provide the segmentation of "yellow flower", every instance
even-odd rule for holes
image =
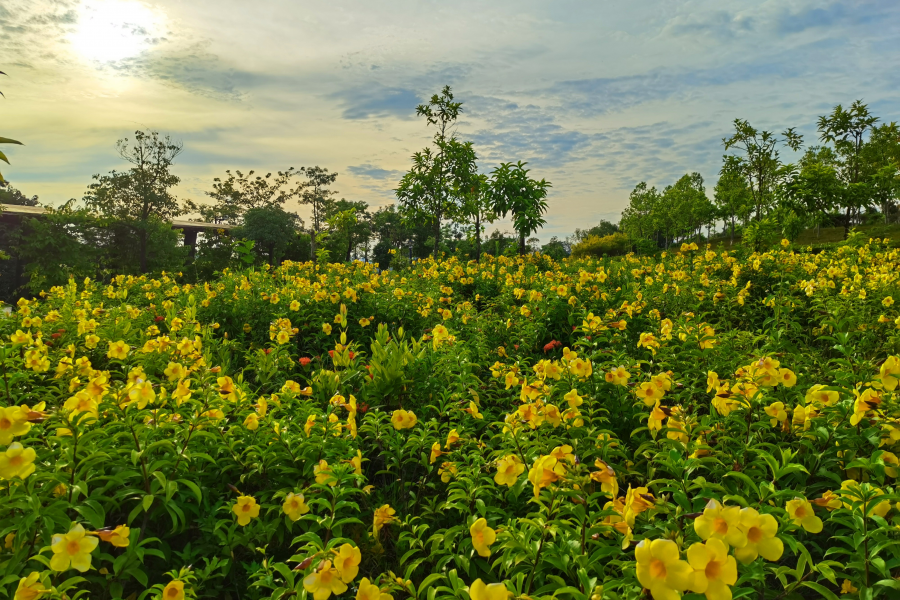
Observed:
[[[509,455],[500,459],[497,463],[497,472],[494,477],[494,481],[499,485],[504,485],[511,487],[515,484],[519,476],[525,471],[525,466],[517,455]]]
[[[255,431],[259,426],[259,415],[255,412],[249,414],[245,419],[243,423],[245,428],[251,431]]]
[[[601,483],[601,490],[615,499],[618,495],[618,484],[614,470],[606,463],[600,459],[596,459],[595,464],[599,471],[592,472],[590,476],[592,480]]]
[[[614,385],[623,386],[627,386],[630,376],[630,374],[624,367],[620,366],[608,372],[604,376],[606,381]]]
[[[40,573],[33,571],[26,577],[21,578],[15,593],[14,600],[35,600],[42,595],[51,592],[45,587],[40,580]]]
[[[778,401],[764,408],[765,413],[770,416],[770,425],[775,426],[784,422],[787,418],[787,414],[783,402]]]
[[[331,468],[325,459],[321,459],[318,464],[314,466],[314,472],[316,483],[322,484],[326,482],[329,486],[333,487],[337,484],[337,480],[333,473]]]
[[[897,387],[900,376],[900,358],[892,355],[887,358],[885,362],[881,366],[879,372],[879,378],[884,388],[888,391],[894,391]]]
[[[465,410],[473,417],[480,420],[483,419],[483,415],[479,412],[478,407],[474,401],[470,401],[469,407]]]
[[[826,386],[820,384],[816,384],[809,389],[806,394],[805,397],[806,402],[811,404],[818,405],[832,406],[838,402],[839,398],[839,393],[836,391],[831,391],[825,390]]]
[[[790,370],[785,368],[779,369],[778,382],[785,387],[793,387],[797,382],[797,378],[795,374]]]
[[[239,526],[246,526],[254,518],[258,517],[260,511],[260,507],[256,502],[255,498],[251,496],[239,496],[237,502],[232,508],[232,512],[237,516]]]
[[[89,569],[91,564],[91,553],[100,542],[97,538],[85,535],[85,529],[79,524],[75,524],[68,533],[52,535],[51,548],[54,554],[50,561],[50,568],[55,571],[62,572],[73,568],[83,573]]]
[[[28,422],[28,412],[21,407],[15,405],[10,407],[0,407],[0,445],[9,445],[15,437],[25,435],[30,429],[32,424]]]
[[[846,579],[842,582],[841,593],[843,595],[848,595],[857,593],[859,590],[853,584],[850,580]]]
[[[688,589],[692,583],[694,571],[686,561],[681,560],[678,546],[672,540],[660,539],[650,541],[646,539],[640,542],[635,549],[635,555],[637,562],[636,572],[639,583],[645,588],[649,589],[654,600],[676,600],[681,597],[680,593]]]
[[[379,532],[384,525],[394,521],[395,519],[394,515],[396,511],[388,505],[386,504],[375,510],[373,520],[373,535],[377,538]]]
[[[362,578],[356,596],[356,600],[393,600],[393,597],[389,594],[382,592],[380,588],[376,585],[371,583],[368,578]]]
[[[480,518],[471,525],[469,529],[472,540],[473,546],[480,556],[485,557],[489,557],[491,553],[490,547],[496,539],[496,533],[494,529],[490,528],[484,518]]]
[[[342,581],[337,569],[333,568],[331,561],[325,560],[318,569],[303,579],[303,584],[306,591],[313,595],[314,600],[326,600],[333,594],[338,595],[347,590],[347,585]]]
[[[815,515],[812,505],[806,499],[800,498],[795,498],[792,500],[788,501],[785,507],[793,523],[801,527],[811,533],[818,533],[822,531],[823,527],[823,523],[821,519]]]
[[[710,499],[701,515],[694,520],[694,528],[699,537],[705,541],[711,538],[717,538],[736,548],[742,548],[747,545],[747,534],[739,526],[741,522],[741,509],[736,506],[723,507],[718,501]]]
[[[346,543],[341,546],[334,559],[334,566],[340,575],[341,579],[344,583],[349,583],[354,580],[358,573],[361,560],[361,554],[360,549]]]
[[[509,594],[505,585],[501,583],[486,584],[479,578],[473,582],[469,589],[470,600],[506,600]]]
[[[577,408],[583,404],[583,400],[578,394],[577,390],[573,389],[564,396],[564,398],[568,404],[570,408]]]
[[[781,558],[784,548],[783,543],[776,535],[778,527],[778,523],[772,515],[766,514],[761,515],[754,509],[749,507],[741,509],[741,521],[738,527],[746,534],[747,543],[744,547],[735,549],[735,557],[744,564],[748,564],[760,556],[769,561],[776,561]]]
[[[287,495],[283,504],[283,511],[291,521],[297,521],[301,515],[308,513],[310,510],[305,501],[304,495],[300,494],[296,495],[292,492]]]
[[[8,446],[5,452],[0,453],[0,478],[10,480],[16,477],[23,480],[33,473],[35,469],[34,463],[36,456],[35,450],[31,448],[24,448],[19,442],[14,442]]]
[[[164,589],[162,595],[162,600],[184,600],[185,596],[184,591],[184,582],[177,580],[173,580],[168,583]]]
[[[712,538],[704,543],[695,543],[688,548],[687,553],[688,564],[694,569],[693,581],[690,587],[692,591],[706,595],[707,600],[731,600],[732,594],[729,587],[735,584],[737,580],[737,565],[734,557],[728,555],[728,547],[720,539]]]
[[[128,547],[130,543],[130,528],[125,525],[120,525],[111,530],[102,530],[95,532],[98,537],[105,542],[111,543],[114,547]]]
[[[455,428],[448,433],[447,439],[445,443],[445,448],[449,448],[460,440],[459,434]]]
[[[126,358],[129,350],[129,346],[124,341],[120,340],[115,342],[109,342],[109,349],[107,355],[108,358],[122,360]]]
[[[435,463],[436,459],[442,455],[441,446],[440,442],[434,442],[432,446],[430,456],[429,463],[431,464]]]
[[[591,361],[579,358],[576,358],[569,363],[569,369],[572,374],[582,379],[589,377],[592,373],[592,366]]]
[[[441,466],[438,470],[438,473],[441,477],[442,482],[447,483],[451,480],[450,479],[458,473],[458,470],[454,462],[443,462]]]
[[[175,362],[169,362],[164,372],[169,381],[176,381],[184,378],[189,374],[182,364]]]
[[[533,484],[534,496],[538,497],[541,489],[559,480],[565,473],[565,467],[555,456],[542,456],[536,460],[528,475],[529,481]]]
[[[362,466],[363,456],[361,450],[357,450],[357,455],[350,459],[350,463],[354,468],[354,473],[357,475],[362,475]]]
[[[394,411],[391,418],[392,425],[397,430],[412,428],[417,423],[417,417],[412,411],[408,411],[401,409]]]

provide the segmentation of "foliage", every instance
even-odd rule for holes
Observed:
[[[491,196],[493,212],[502,217],[511,214],[514,229],[519,237],[519,254],[525,254],[526,250],[525,242],[527,237],[541,228],[546,222],[543,216],[547,209],[546,197],[551,184],[543,179],[539,181],[528,176],[529,170],[524,167],[527,163],[520,161],[516,163],[503,163],[492,171]]]
[[[126,138],[117,141],[116,147],[120,156],[133,167],[123,172],[112,171],[107,175],[94,175],[95,183],[90,185],[84,198],[87,207],[105,217],[113,218],[130,228],[137,239],[140,270],[143,274],[149,271],[148,252],[148,243],[153,234],[154,221],[168,221],[185,211],[171,190],[181,180],[170,171],[175,159],[183,149],[182,145],[171,140],[168,136],[162,137],[155,131],[136,131],[133,143]]]
[[[632,250],[632,240],[624,233],[619,232],[604,236],[590,235],[577,244],[572,247],[572,256],[579,258],[591,257],[598,258],[605,256],[621,256],[626,254]]]
[[[820,253],[783,249],[747,254],[714,251],[689,244],[659,257],[554,261],[544,255],[418,262],[406,271],[377,271],[372,265],[299,263],[225,272],[205,285],[182,284],[174,275],[74,279],[34,300],[21,300],[0,324],[0,487],[0,535],[4,540],[0,588],[21,598],[326,598],[332,597],[485,600],[497,598],[676,598],[687,590],[716,590],[716,598],[893,597],[900,555],[896,545],[898,374],[897,249],[853,235],[849,244]]]
[[[4,137],[0,137],[0,144],[10,144],[23,145],[22,142],[9,138]],[[3,152],[0,152],[0,159],[8,164],[9,164],[9,160]],[[1,173],[0,173],[0,185],[6,183]],[[0,71],[0,75],[7,75],[1,71]],[[2,92],[0,92],[0,96],[3,96]]]
[[[255,171],[249,171],[245,176],[239,169],[233,173],[226,169],[227,178],[214,178],[213,190],[205,193],[216,201],[213,206],[190,204],[190,209],[200,213],[204,221],[212,223],[225,223],[238,224],[242,223],[246,212],[253,209],[280,208],[287,200],[298,197],[299,189],[289,190],[288,186],[297,173],[292,167],[284,171],[278,171],[274,179],[271,172],[264,176],[258,175],[254,178]]]

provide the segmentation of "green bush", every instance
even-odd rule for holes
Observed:
[[[614,233],[602,237],[591,235],[572,248],[572,257],[601,257],[605,255],[610,256],[618,256],[626,254],[631,251],[633,242],[626,234],[620,233]]]

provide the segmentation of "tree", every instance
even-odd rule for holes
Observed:
[[[414,153],[410,170],[404,175],[395,191],[404,217],[412,221],[430,220],[433,234],[433,253],[438,254],[441,241],[441,221],[455,216],[474,182],[476,175],[474,150],[469,142],[462,142],[456,139],[453,129],[455,122],[462,110],[462,102],[456,102],[449,86],[444,86],[440,95],[434,94],[428,103],[419,105],[416,110],[417,116],[424,116],[428,125],[436,127],[433,146]]]
[[[119,140],[116,145],[119,155],[133,166],[126,172],[111,171],[109,175],[94,175],[95,183],[90,185],[84,200],[88,208],[126,223],[138,237],[140,272],[147,273],[147,247],[151,227],[150,220],[167,221],[185,212],[171,190],[180,180],[170,170],[176,157],[180,154],[183,148],[182,144],[173,142],[168,136],[162,137],[155,131],[136,131],[133,144],[126,138]]]
[[[201,213],[204,221],[215,223],[225,223],[240,224],[246,211],[256,208],[264,208],[284,205],[287,200],[298,195],[298,189],[288,190],[288,185],[297,172],[292,167],[284,171],[278,171],[274,179],[271,173],[253,178],[255,171],[251,170],[245,175],[239,170],[233,172],[226,170],[226,179],[215,178],[212,190],[205,193],[216,202],[211,206],[198,206],[191,203],[190,208]]]
[[[342,199],[334,203],[327,216],[327,222],[329,229],[329,248],[334,255],[343,256],[345,261],[349,262],[352,257],[353,250],[359,244],[367,241],[371,234],[370,214],[367,212],[368,204],[362,201],[353,202]]]
[[[585,229],[576,228],[574,233],[571,237],[570,245],[579,243],[590,236],[604,237],[610,235],[619,231],[619,226],[607,220],[601,220],[598,224],[592,227]]]
[[[799,171],[794,170],[790,179],[785,186],[786,197],[793,202],[795,211],[813,218],[816,224],[816,233],[819,238],[821,224],[827,214],[840,205],[844,189],[835,169],[836,157],[829,147],[810,147],[799,162]]]
[[[625,234],[634,239],[646,239],[655,236],[659,247],[659,229],[657,221],[657,216],[661,199],[661,195],[655,187],[649,187],[646,182],[640,182],[630,194],[628,206],[623,210],[620,220],[619,227]],[[667,246],[667,240],[663,232],[662,246]]]
[[[23,145],[22,142],[9,138],[4,137],[0,137],[0,144],[10,144]],[[4,153],[0,150],[0,160],[2,160],[8,164],[10,164],[8,159]],[[5,180],[0,172],[0,185],[4,184]],[[1,71],[0,71],[0,75],[7,75]],[[4,96],[2,92],[0,92],[0,96]]]
[[[254,241],[256,249],[265,253],[267,262],[272,265],[277,265],[285,250],[297,235],[297,226],[298,218],[296,214],[286,212],[277,203],[249,208],[244,214],[242,226],[232,233],[237,237],[242,237]]]
[[[843,202],[845,210],[844,221],[844,234],[846,239],[853,216],[871,203],[872,192],[864,175],[863,152],[865,143],[864,136],[877,122],[878,118],[870,114],[867,105],[856,99],[846,111],[839,103],[833,110],[831,114],[819,117],[818,126],[821,141],[832,144],[839,159],[837,163],[837,174],[846,186]]]
[[[539,181],[528,177],[529,170],[524,167],[527,163],[520,161],[516,163],[503,163],[492,171],[491,191],[492,207],[494,213],[504,218],[510,213],[512,217],[513,227],[519,238],[519,253],[524,255],[526,251],[526,238],[543,226],[546,222],[543,216],[547,209],[546,197],[551,184],[543,179]]]
[[[482,252],[482,234],[486,223],[491,223],[496,220],[496,216],[492,209],[490,180],[484,175],[474,175],[470,180],[468,190],[461,193],[462,201],[459,212],[465,218],[472,224],[472,235],[474,239],[474,259],[479,262]]]
[[[317,236],[322,232],[330,207],[333,202],[332,197],[338,194],[337,190],[332,190],[328,187],[335,182],[338,176],[338,172],[329,172],[327,168],[315,166],[301,168],[301,173],[306,177],[306,181],[302,182],[298,188],[301,204],[310,205],[312,209],[311,222],[311,255],[316,257],[317,243]]]
[[[740,163],[737,157],[725,155],[719,179],[716,184],[714,191],[714,199],[717,209],[717,216],[730,224],[730,244],[734,244],[735,228],[736,219],[746,224],[752,210],[752,194],[742,173]]]
[[[869,140],[863,148],[863,169],[871,187],[873,199],[881,208],[885,223],[889,222],[889,214],[896,209],[895,201],[900,193],[900,128],[895,121],[872,128]]]
[[[664,218],[673,235],[688,238],[701,231],[703,225],[713,220],[714,208],[706,195],[702,176],[698,172],[683,175],[674,185],[666,187],[662,195],[661,210],[657,213]]]
[[[746,120],[734,119],[735,132],[731,136],[722,139],[726,151],[735,149],[741,152],[741,156],[733,156],[734,166],[743,176],[749,189],[755,212],[755,220],[760,221],[771,203],[773,192],[778,183],[781,163],[777,146],[780,140],[771,132],[754,128]],[[792,127],[783,132],[783,143],[793,150],[798,150],[802,142],[802,138]]]

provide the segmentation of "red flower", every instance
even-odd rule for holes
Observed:
[[[514,344],[514,349],[517,350],[519,349],[519,345],[518,344]]]
[[[62,334],[58,333],[53,333],[51,336],[51,338],[56,339],[60,338]]]
[[[363,402],[359,404],[357,409],[359,413],[360,412],[363,413],[367,412],[368,408],[369,408],[367,404]]]
[[[311,362],[311,358],[307,357],[301,357],[299,360],[299,364],[304,367],[308,366]]]
[[[266,355],[269,355],[271,353],[272,349],[270,348],[266,348],[264,352],[265,352]]]
[[[159,315],[154,318],[155,322],[160,322],[165,320],[165,316]]]
[[[544,353],[546,353],[562,346],[561,342],[560,342],[556,340],[552,340],[551,342],[547,343],[544,347]]]

